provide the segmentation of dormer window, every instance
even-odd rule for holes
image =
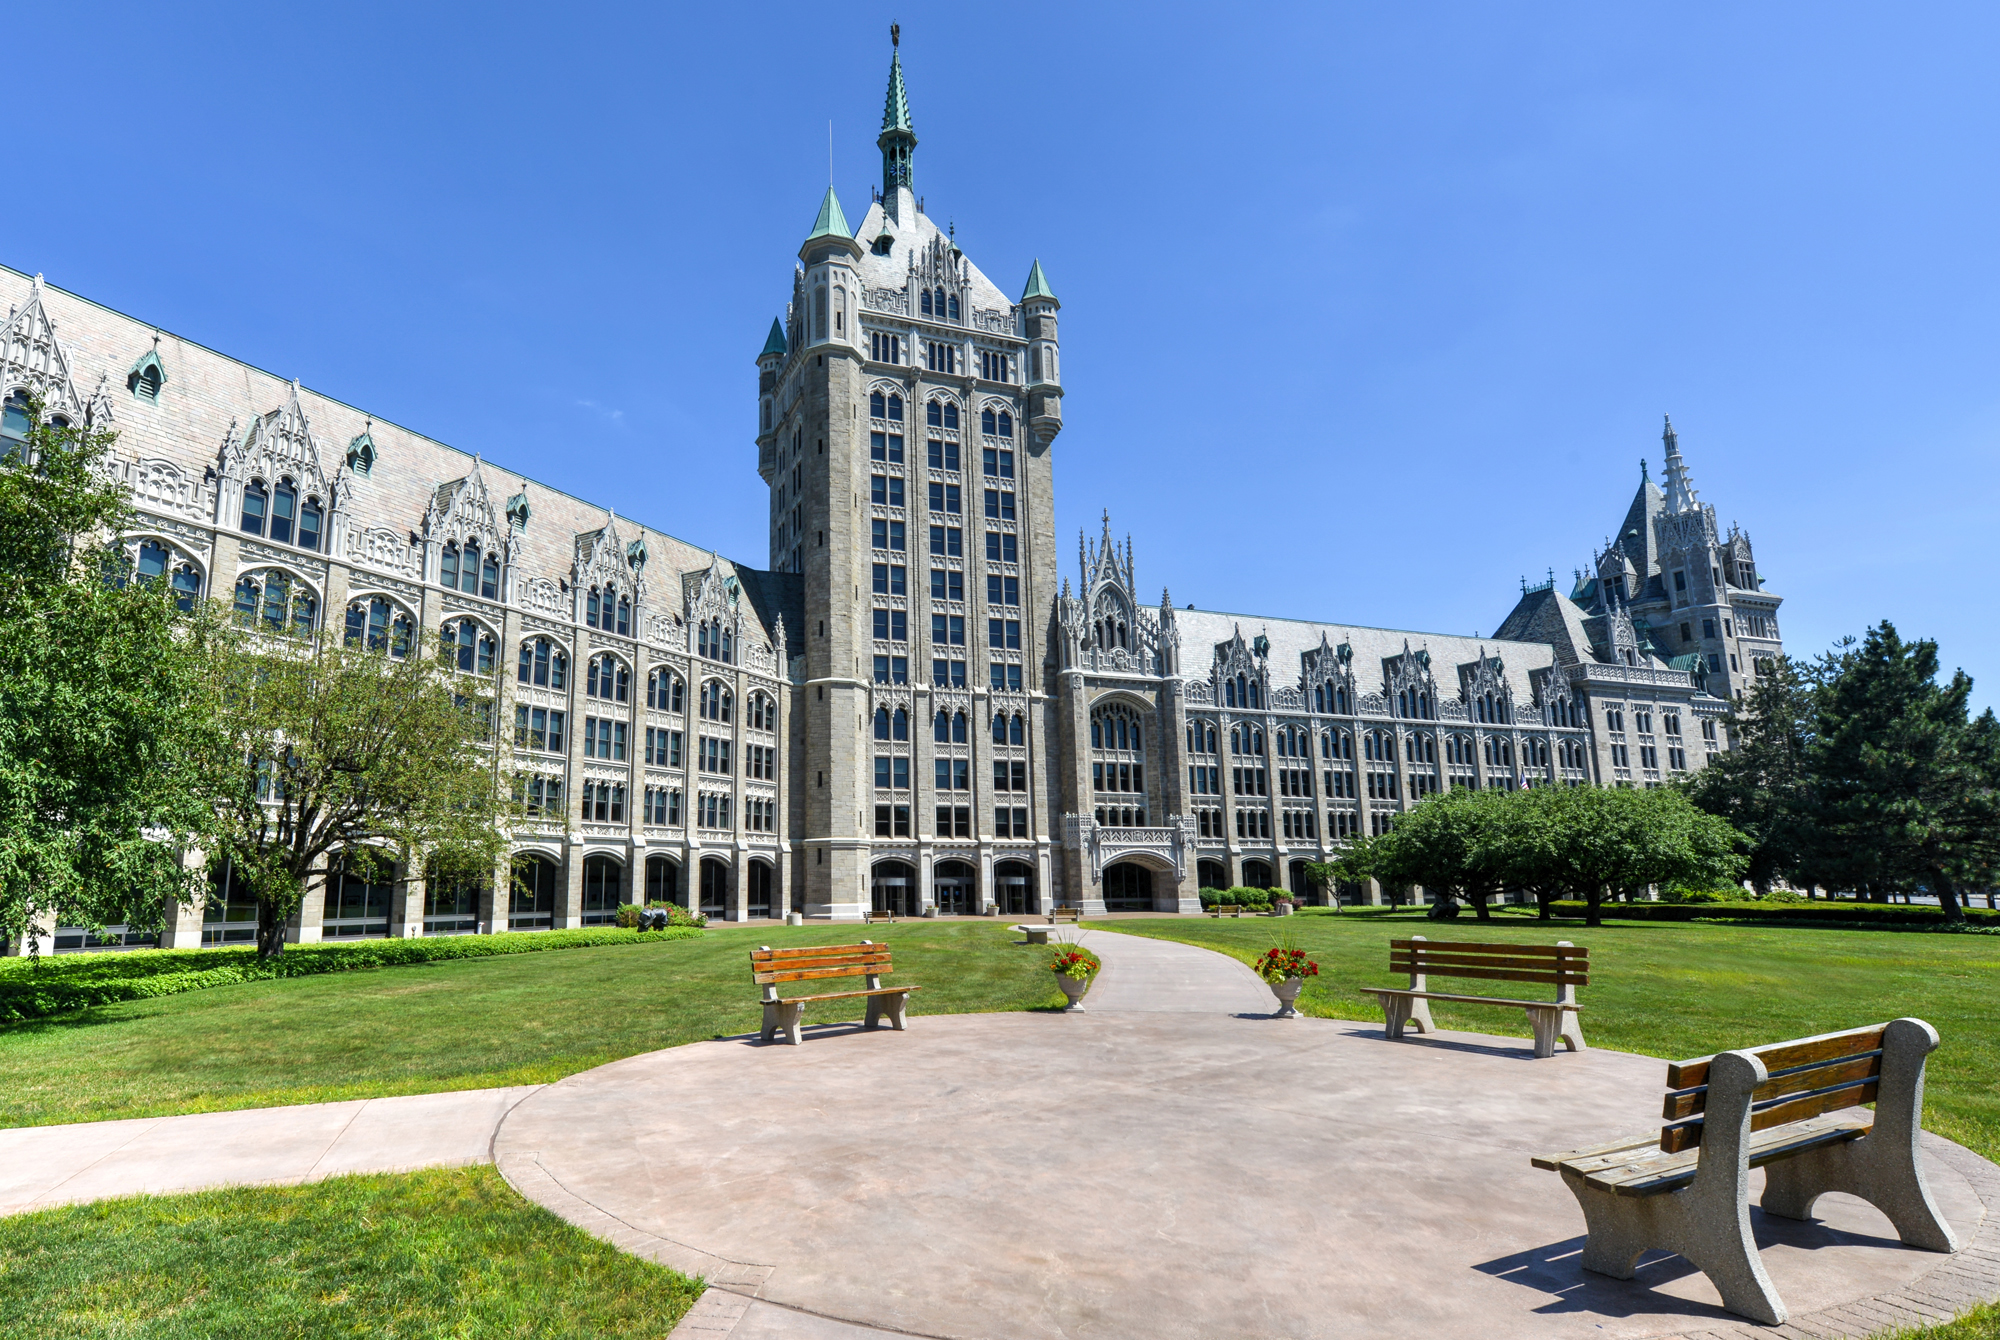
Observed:
[[[887,256],[891,254],[894,240],[892,235],[885,233],[875,239],[871,248],[872,253],[881,256]]]

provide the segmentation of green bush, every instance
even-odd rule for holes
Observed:
[[[699,938],[699,929],[678,927],[654,933],[608,928],[485,935],[372,940],[353,943],[288,946],[276,959],[259,963],[253,948],[190,950],[148,950],[0,960],[0,1022],[15,1022],[48,1017],[88,1007],[252,981],[434,962],[607,945]]]
[[[620,903],[615,915],[615,925],[625,929],[637,929],[644,917],[644,911],[636,904]]]
[[[1766,905],[1804,905],[1809,901],[1805,896],[1795,891],[1786,889],[1773,889],[1757,898],[1760,903]]]
[[[1225,892],[1219,901],[1226,904],[1250,907],[1269,908],[1271,900],[1269,890],[1241,886],[1235,886]]]
[[[1662,890],[1661,899],[1664,903],[1678,905],[1711,904],[1735,901],[1740,901],[1743,895],[1740,889],[1730,888],[1711,889],[1707,888],[1690,888],[1679,886],[1668,886]]]
[[[1727,903],[1616,903],[1606,900],[1601,906],[1602,917],[1615,920],[1682,921],[1716,919],[1815,926],[1877,926],[1887,928],[1940,929],[1946,924],[1939,908],[1916,905],[1842,901],[1803,900],[1796,902],[1751,901],[1747,898]],[[1969,907],[1965,914],[1973,927],[2000,929],[2000,911]],[[1553,916],[1582,917],[1587,909],[1582,901],[1563,900],[1552,904]]]
[[[1200,905],[1205,908],[1214,906],[1224,901],[1224,892],[1215,888],[1204,887],[1197,892]]]
[[[668,916],[668,924],[673,927],[704,927],[708,924],[706,915],[690,913],[687,909],[675,903],[667,902],[649,902],[646,906],[648,911],[665,911]]]

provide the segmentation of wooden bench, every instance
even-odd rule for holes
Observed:
[[[765,945],[750,953],[754,983],[763,987],[762,1041],[771,1041],[775,1032],[782,1030],[789,1044],[801,1043],[801,1018],[805,1003],[867,996],[866,1028],[874,1029],[885,1015],[894,1030],[904,1031],[907,996],[920,986],[882,988],[879,978],[893,971],[889,947],[866,940],[858,944],[773,950]],[[865,976],[865,989],[824,993],[780,999],[777,993],[778,982],[817,981]]]
[[[1258,915],[1258,909],[1237,905],[1215,904],[1209,910],[1210,914],[1218,918],[1225,914],[1238,917],[1246,914],[1251,915]]]
[[[1532,1159],[1533,1167],[1558,1171],[1579,1202],[1589,1231],[1581,1266],[1615,1278],[1630,1279],[1640,1254],[1655,1249],[1678,1253],[1709,1276],[1728,1310],[1767,1324],[1783,1324],[1788,1312],[1762,1266],[1748,1216],[1748,1172],[1755,1166],[1767,1170],[1762,1210],[1778,1217],[1807,1220],[1818,1196],[1842,1191],[1871,1202],[1886,1215],[1905,1244],[1946,1253],[1958,1251],[1958,1241],[1929,1194],[1917,1145],[1926,1057],[1939,1044],[1936,1030],[1919,1019],[1904,1020],[1674,1063],[1667,1070],[1662,1129],[1619,1141]],[[1858,1107],[1875,1102],[1873,1117]]]
[[[1059,906],[1052,909],[1048,914],[1050,924],[1056,924],[1066,919],[1072,922],[1080,922],[1081,914],[1081,908],[1077,906]]]
[[[872,924],[880,922],[894,924],[899,914],[892,910],[869,910],[864,913],[864,924]]]
[[[1575,1001],[1575,988],[1588,984],[1588,951],[1560,941],[1554,946],[1433,942],[1418,936],[1390,942],[1390,971],[1409,973],[1408,988],[1367,988],[1377,996],[1386,1018],[1386,1037],[1400,1040],[1407,1024],[1426,1034],[1437,1031],[1427,1003],[1433,1001],[1523,1008],[1533,1028],[1535,1057],[1552,1057],[1559,1039],[1571,1052],[1586,1049],[1576,1014],[1583,1008]],[[1427,980],[1431,973],[1449,977],[1540,983],[1557,987],[1554,1001],[1478,996],[1430,991]]]

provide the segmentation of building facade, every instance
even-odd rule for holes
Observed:
[[[1716,723],[1782,643],[1747,538],[1699,501],[1669,425],[1664,492],[1645,477],[1622,527],[1567,594],[1530,587],[1490,640],[1208,612],[1141,600],[1131,540],[1081,539],[1075,588],[1060,576],[1054,526],[1054,448],[1063,425],[1058,302],[1038,262],[1012,300],[929,218],[914,187],[916,136],[897,54],[879,138],[883,180],[855,228],[830,187],[792,268],[790,299],[757,357],[756,467],[770,494],[766,566],[738,563],[25,275],[1,270],[0,440],[26,431],[24,395],[40,395],[51,414],[118,431],[115,470],[136,511],[124,548],[141,574],[229,604],[243,622],[293,626],[404,656],[422,629],[497,704],[501,758],[525,807],[511,864],[482,887],[427,888],[418,869],[376,886],[334,871],[295,922],[295,938],[495,932],[607,922],[622,901],[674,901],[728,920],[787,915],[854,921],[870,910],[1016,915],[1056,905],[1192,911],[1203,885],[1308,886],[1302,867],[1445,787],[1665,783],[1727,745]],[[221,870],[210,906],[170,913],[164,944],[247,941],[254,914]],[[58,928],[52,948],[88,947],[98,937]]]

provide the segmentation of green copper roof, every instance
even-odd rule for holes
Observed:
[[[1038,258],[1033,263],[1021,300],[1025,301],[1037,298],[1056,300],[1055,296],[1049,287]]]
[[[882,126],[883,131],[897,130],[908,131],[912,129],[909,106],[898,52],[893,55]]]
[[[824,236],[838,236],[842,238],[852,238],[852,232],[845,218],[833,187],[830,184],[821,205],[814,227],[807,241]]]
[[[787,352],[787,344],[780,319],[774,318],[766,343],[759,356],[782,355]]]

